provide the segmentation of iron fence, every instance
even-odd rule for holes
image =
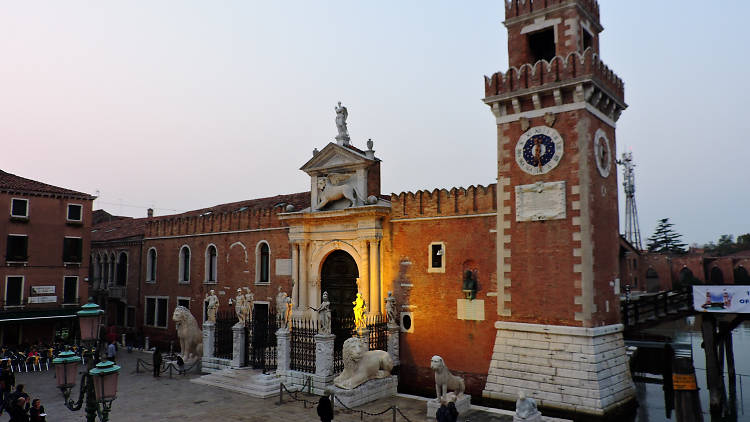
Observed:
[[[228,311],[218,312],[217,313],[215,328],[216,328],[215,335],[214,356],[218,358],[228,359],[232,359],[233,345],[233,337],[232,326],[236,324],[239,321],[233,309]]]
[[[383,315],[377,314],[372,316],[368,317],[367,324],[367,328],[369,331],[369,350],[382,350],[387,351],[387,320]]]
[[[333,370],[335,375],[343,371],[344,367],[342,350],[344,341],[353,335],[355,326],[353,313],[339,314],[333,311],[332,316],[332,332],[335,336],[334,347],[334,353]]]
[[[275,370],[277,367],[277,341],[276,334],[278,320],[275,313],[267,313],[263,310],[257,313],[253,309],[253,317],[250,321],[246,321],[246,333],[247,349],[245,366],[251,366],[256,369],[262,369],[264,373],[269,370]]]
[[[304,319],[293,321],[291,329],[291,344],[290,369],[308,373],[315,373],[315,335],[318,333],[317,320],[311,320]]]

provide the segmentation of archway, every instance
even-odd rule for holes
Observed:
[[[710,276],[711,284],[715,285],[719,285],[724,284],[723,274],[720,268],[716,267],[711,268]]]
[[[357,291],[357,280],[359,274],[356,262],[350,254],[342,250],[335,250],[326,257],[321,269],[321,298],[323,292],[327,292],[333,318],[342,317],[351,313],[352,307],[352,302],[355,300]]]
[[[734,284],[740,284],[745,285],[750,284],[750,276],[745,268],[741,264],[734,269]]]

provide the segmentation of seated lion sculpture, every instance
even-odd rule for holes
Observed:
[[[343,345],[343,353],[344,369],[341,374],[334,379],[334,384],[338,387],[345,389],[352,389],[372,379],[380,379],[390,376],[390,372],[393,368],[393,363],[389,354],[383,350],[366,351],[360,339],[353,337],[346,340]]]
[[[463,395],[465,388],[465,384],[463,379],[450,373],[442,357],[436,355],[432,357],[430,366],[434,373],[436,389],[437,399],[438,400],[447,395],[448,390],[453,390],[457,396]]]
[[[180,345],[181,356],[185,362],[202,357],[203,350],[202,343],[202,332],[199,328],[195,318],[188,309],[182,306],[177,306],[173,314],[173,320],[175,323]]]

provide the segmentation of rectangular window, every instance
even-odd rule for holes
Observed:
[[[11,204],[11,217],[24,218],[28,217],[28,199],[13,198]]]
[[[9,276],[6,278],[5,295],[5,306],[18,306],[22,305],[22,297],[24,280],[24,276]]]
[[[145,318],[145,325],[150,326],[154,326],[156,311],[156,298],[150,297],[146,297]]]
[[[177,300],[177,306],[182,306],[188,309],[190,309],[190,298],[178,297]]]
[[[540,60],[546,60],[548,63],[556,54],[556,50],[554,28],[550,27],[527,35],[529,51],[531,55],[531,63],[535,63]]]
[[[443,242],[434,242],[430,244],[428,254],[429,252],[429,259],[428,272],[445,272],[445,246]]]
[[[7,237],[6,261],[20,262],[24,262],[28,261],[28,236],[24,235],[17,235],[9,234]]]
[[[63,247],[63,263],[80,263],[82,260],[82,253],[83,243],[81,238],[69,237],[65,237]]]
[[[78,303],[78,276],[64,276],[63,303],[66,304],[74,304]]]
[[[67,221],[82,222],[82,205],[78,204],[68,204],[67,209]]]
[[[583,51],[584,51],[588,48],[593,47],[593,39],[592,35],[586,30],[584,29],[582,30],[583,34]]]
[[[168,298],[157,298],[157,311],[156,326],[167,328],[167,317],[168,311],[167,307],[168,303]]]

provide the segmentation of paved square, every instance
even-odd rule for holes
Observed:
[[[307,406],[301,401],[293,401],[286,393],[283,405],[278,405],[278,398],[259,399],[209,386],[192,383],[189,379],[198,375],[153,378],[149,372],[135,373],[137,358],[150,362],[150,355],[139,352],[128,354],[121,350],[118,357],[118,364],[122,366],[119,380],[118,397],[114,402],[110,416],[110,421],[194,421],[303,422],[319,420],[313,403],[317,403],[317,397],[300,394],[298,398],[309,400]],[[71,412],[62,405],[62,396],[56,386],[53,369],[48,371],[17,374],[17,382],[25,384],[27,392],[34,398],[40,398],[48,414],[47,420],[58,422],[85,421],[84,411]],[[397,397],[391,400],[379,400],[361,408],[372,413],[383,411],[395,403],[407,418],[397,414],[396,421],[425,422],[425,401],[402,397]],[[471,422],[498,421],[512,421],[509,416],[473,410],[459,421],[469,418]],[[334,420],[346,422],[360,421],[360,413],[338,409]],[[389,411],[379,416],[365,416],[363,420],[374,422],[393,422],[393,413]],[[73,391],[73,398],[78,399],[79,388],[78,384]]]

